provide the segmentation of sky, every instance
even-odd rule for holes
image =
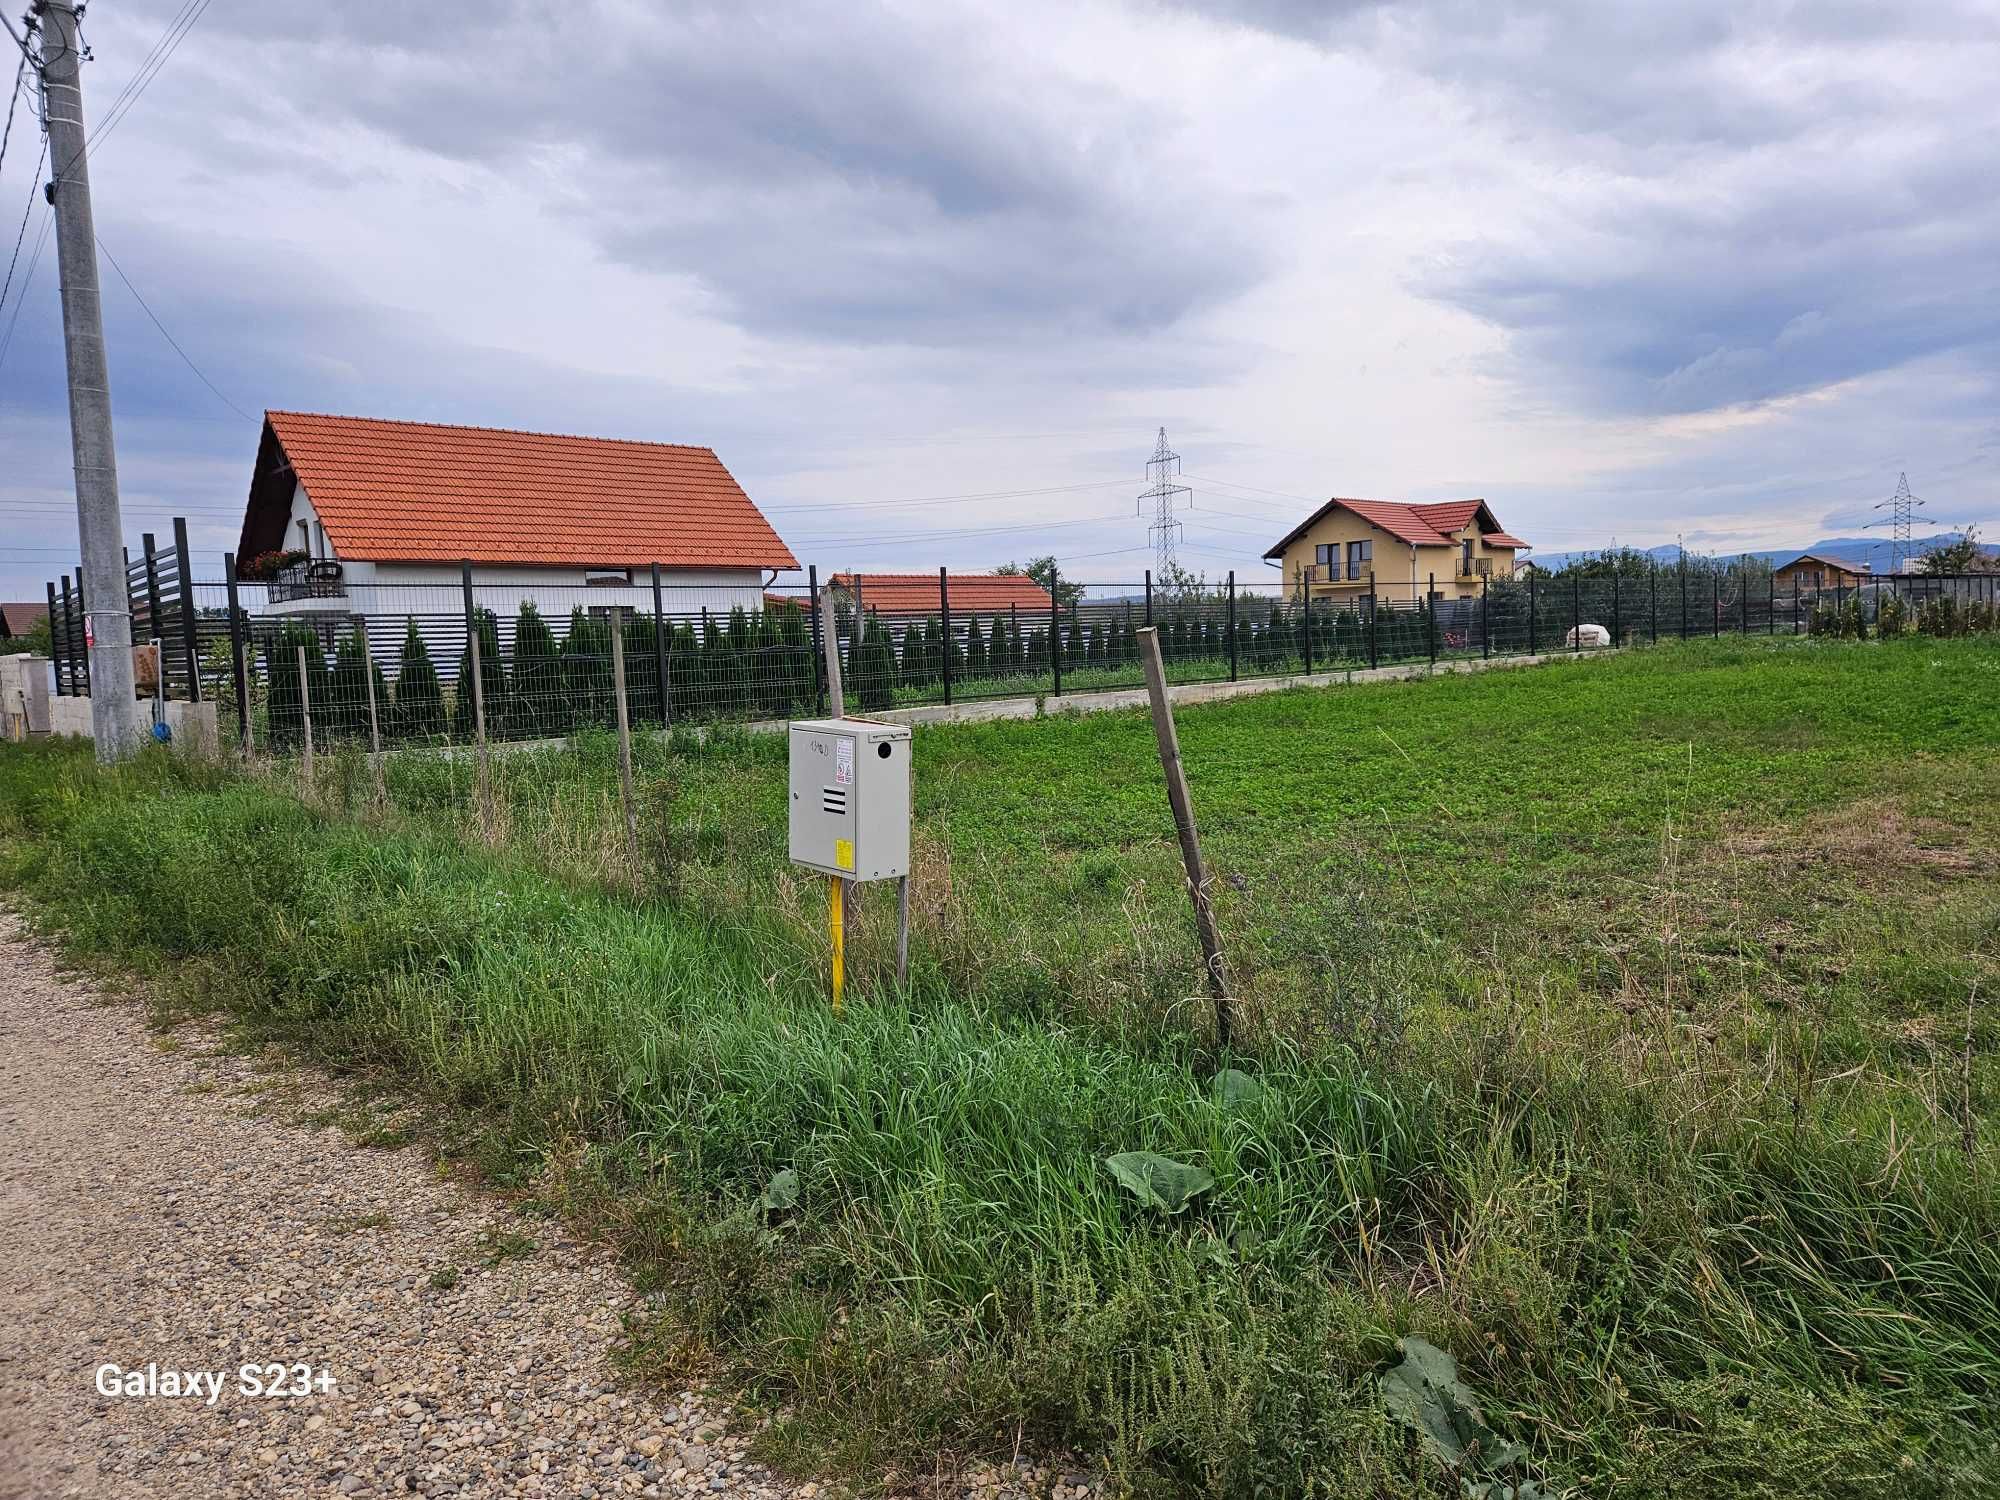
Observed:
[[[204,575],[235,540],[265,407],[678,441],[714,447],[804,563],[883,569],[977,568],[1053,553],[1073,579],[1135,581],[1152,559],[1138,497],[1162,425],[1191,487],[1180,560],[1209,577],[1271,582],[1262,551],[1326,497],[1486,498],[1507,528],[1545,552],[1674,542],[1722,554],[1854,533],[1905,473],[1937,526],[2000,525],[2000,4],[1605,0],[1061,0],[644,4],[629,0],[402,7],[276,0],[94,0],[84,83],[122,493],[129,539],[186,515]],[[77,557],[59,312],[31,99],[24,92],[0,174],[0,256],[25,231],[0,333],[0,597],[31,597]],[[177,17],[195,21],[139,92],[122,93]]]

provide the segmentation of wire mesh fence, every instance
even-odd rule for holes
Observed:
[[[314,744],[449,745],[553,738],[616,723],[621,678],[629,721],[638,728],[782,719],[827,712],[819,582],[752,590],[682,584],[638,569],[605,585],[520,584],[464,566],[457,582],[370,583],[364,596],[287,577],[186,583],[184,544],[162,553],[149,544],[130,571],[136,638],[159,638],[168,695],[216,701],[225,739],[279,752]],[[1768,570],[1658,568],[1458,580],[1369,578],[1291,590],[1276,585],[1097,583],[1052,579],[1028,593],[1046,602],[956,609],[942,586],[936,608],[877,608],[861,590],[831,593],[847,712],[1141,687],[1137,631],[1156,626],[1170,682],[1193,683],[1347,672],[1387,666],[1588,650],[1702,636],[1804,633],[1845,619],[1874,622],[1883,609],[1994,609],[1994,575],[1881,577],[1851,588],[1780,590]],[[57,692],[88,692],[80,587],[71,578],[50,587]]]

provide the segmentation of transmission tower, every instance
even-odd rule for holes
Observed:
[[[1911,493],[1905,472],[1899,476],[1899,483],[1893,495],[1872,508],[1891,512],[1887,520],[1868,523],[1872,526],[1889,525],[1893,531],[1891,547],[1894,572],[1902,572],[1913,550],[1912,527],[1914,511],[1925,502]]]
[[[1183,526],[1174,513],[1184,504],[1192,508],[1192,489],[1172,481],[1180,472],[1180,456],[1170,449],[1163,425],[1159,430],[1154,454],[1145,467],[1150,486],[1140,495],[1138,513],[1142,516],[1148,514],[1148,501],[1153,519],[1148,529],[1155,557],[1155,578],[1169,578],[1177,567],[1177,543]]]

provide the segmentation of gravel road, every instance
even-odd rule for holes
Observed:
[[[547,1220],[531,1220],[436,1177],[422,1150],[360,1147],[338,1125],[311,1122],[341,1102],[320,1080],[267,1059],[229,1055],[201,1024],[154,1036],[137,1005],[57,972],[49,953],[0,911],[0,1498],[396,1494],[595,1497],[632,1494],[814,1497],[820,1486],[784,1482],[743,1459],[743,1423],[697,1393],[623,1388],[606,1360],[633,1293],[612,1264]],[[225,1372],[220,1397],[100,1395],[96,1373],[103,1366]],[[242,1364],[306,1364],[333,1377],[330,1389],[299,1396],[248,1396],[236,1384]]]

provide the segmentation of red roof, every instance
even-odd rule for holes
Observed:
[[[1484,499],[1422,503],[1369,500],[1333,497],[1263,554],[1267,558],[1278,557],[1314,524],[1335,509],[1345,509],[1402,542],[1417,546],[1451,546],[1450,533],[1461,531],[1478,521],[1490,529],[1481,533],[1490,546],[1521,548],[1528,545],[1503,531]]]
[[[23,636],[48,614],[47,603],[38,601],[21,602],[0,602],[0,636]]]
[[[631,566],[657,562],[671,566],[795,569],[798,562],[713,451],[709,448],[435,424],[268,411],[239,548],[244,557],[285,546],[293,476],[302,483],[337,557],[348,560]]]
[[[858,578],[863,610],[888,614],[928,614],[942,611],[938,573],[896,574],[892,573],[835,574],[829,583],[851,595]],[[953,613],[996,613],[1014,608],[1046,611],[1052,607],[1052,596],[1029,576],[975,573],[948,574],[949,600]]]

